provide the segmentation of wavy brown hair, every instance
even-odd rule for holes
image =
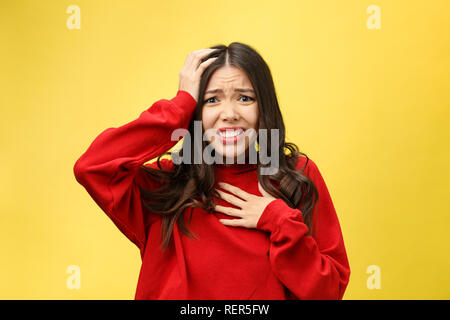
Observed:
[[[194,120],[201,120],[204,93],[206,89],[208,82],[214,71],[223,66],[230,65],[241,69],[246,73],[254,88],[259,112],[258,129],[267,129],[267,150],[271,150],[271,129],[279,129],[279,168],[277,173],[272,175],[261,175],[260,169],[265,166],[259,162],[259,153],[257,159],[257,177],[263,188],[274,197],[283,199],[292,208],[297,208],[301,210],[303,219],[309,230],[308,234],[313,235],[312,224],[313,210],[319,195],[314,183],[303,173],[309,159],[294,143],[285,142],[285,127],[279,106],[272,77],[269,67],[258,52],[248,45],[238,42],[233,42],[229,46],[221,45],[211,46],[218,49],[201,61],[214,57],[219,57],[203,72],[200,83],[198,102],[188,129],[190,136],[194,138]],[[162,249],[166,249],[172,237],[174,224],[177,223],[181,231],[190,238],[198,237],[187,228],[192,216],[192,208],[199,207],[208,212],[214,212],[215,203],[213,197],[221,198],[218,192],[214,190],[216,180],[214,167],[205,163],[197,164],[174,163],[174,171],[168,171],[161,168],[160,160],[162,156],[173,154],[166,152],[157,158],[157,169],[143,165],[139,168],[151,178],[161,182],[161,186],[154,190],[148,190],[140,187],[143,208],[162,216],[162,230],[161,235]],[[193,139],[195,143],[187,144],[185,138],[179,154],[181,158],[184,152],[190,153],[190,159],[194,159],[194,146],[196,142],[203,145],[197,150],[204,150],[208,142],[201,139]],[[300,170],[296,169],[299,155],[305,156],[307,160],[304,166]],[[191,208],[188,224],[184,221],[183,213],[186,208]]]

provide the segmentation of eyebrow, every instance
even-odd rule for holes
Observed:
[[[249,88],[235,88],[234,92],[249,92],[254,93],[254,90]],[[221,89],[211,89],[213,90],[209,90],[204,93],[206,94],[211,93],[215,93],[222,92],[223,94],[223,90]]]

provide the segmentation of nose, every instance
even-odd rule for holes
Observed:
[[[221,109],[221,113],[220,117],[222,121],[234,121],[239,120],[239,115],[235,108],[232,104],[227,104],[229,105],[224,106],[222,110]]]

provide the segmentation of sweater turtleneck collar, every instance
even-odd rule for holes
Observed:
[[[250,163],[240,164],[235,163],[233,164],[215,164],[215,167],[218,172],[223,173],[227,173],[238,174],[256,170],[257,168],[257,164],[248,164]]]

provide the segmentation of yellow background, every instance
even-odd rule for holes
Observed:
[[[244,42],[257,49],[270,66],[287,128],[287,136],[316,162],[326,181],[339,217],[351,268],[351,277],[344,299],[450,299],[449,201],[450,81],[450,1],[409,1],[260,1],[30,1],[0,1],[1,68],[0,167],[0,299],[133,299],[140,267],[139,250],[122,235],[73,177],[73,165],[97,135],[106,128],[119,126],[135,119],[156,100],[174,97],[178,87],[178,74],[188,52],[221,43]],[[72,3],[81,8],[81,30],[66,28],[67,8]],[[68,265],[78,265],[81,269],[81,289],[69,290],[66,285]],[[381,29],[367,29],[367,9],[373,3],[381,8]],[[375,264],[381,269],[381,289],[368,290],[366,269]]]

